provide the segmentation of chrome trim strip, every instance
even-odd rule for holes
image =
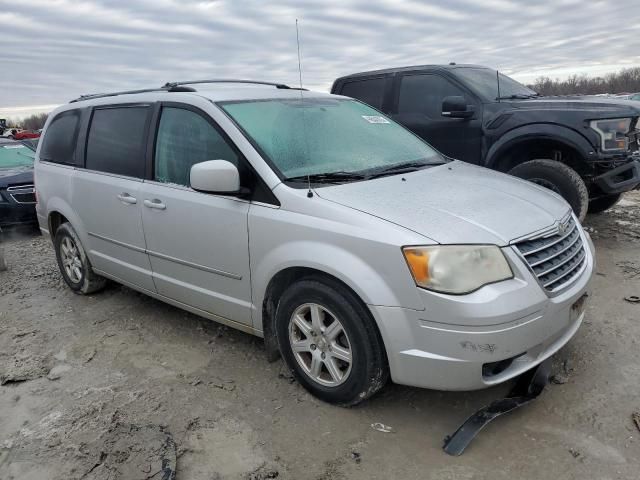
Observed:
[[[88,235],[123,247],[133,250],[140,253],[147,253],[144,248],[139,247],[107,237],[91,232],[87,232]]]
[[[560,276],[544,284],[545,289],[546,288],[550,285],[552,285],[563,278],[572,273],[576,272],[576,268],[577,269],[582,266],[582,262],[586,259],[586,250],[585,252],[583,248],[582,254],[575,267],[570,270],[569,270]],[[561,286],[553,288],[551,289],[554,290],[562,288],[562,284]],[[576,257],[571,257],[574,258]]]
[[[576,237],[570,245],[566,247],[562,250],[544,259],[534,263],[530,264],[532,266],[530,267],[535,267],[539,265],[555,258],[573,247],[578,240],[580,240],[580,236],[576,234]]]
[[[555,241],[551,243],[548,243],[541,247],[527,252],[523,252],[523,255],[527,256],[549,248],[565,239],[571,235],[572,235],[574,231],[577,227],[574,223],[574,227],[571,231]],[[522,241],[529,241],[540,240],[538,239],[526,239]],[[555,234],[558,234],[557,229]]]
[[[577,250],[569,257],[556,264],[552,267],[542,272],[536,274],[540,277],[546,275],[563,266],[578,256],[583,249],[582,243]]]
[[[242,280],[243,277],[240,275],[216,269],[195,263],[183,260],[161,253],[152,251],[139,247],[91,232],[87,232],[89,236],[90,236],[127,248],[140,253],[144,253],[155,257],[207,272],[230,278],[237,280]]]
[[[157,252],[147,250],[147,254],[158,258],[174,262],[182,265],[201,270],[206,272],[215,274],[231,278],[237,280],[241,280],[243,276],[232,273],[216,269],[202,265],[180,259],[164,254]]]
[[[508,245],[513,245],[517,243],[524,241],[534,240],[554,235],[558,233],[557,229],[559,224],[563,224],[567,222],[573,217],[571,209],[567,214],[558,221],[555,222],[551,225],[543,228],[539,230],[523,236],[517,238],[510,241]]]

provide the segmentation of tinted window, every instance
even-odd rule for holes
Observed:
[[[465,96],[464,92],[458,87],[442,76],[436,75],[409,75],[402,77],[401,82],[398,107],[398,113],[422,113],[433,119],[442,118],[442,104],[445,97],[450,96]]]
[[[47,128],[40,153],[40,159],[48,161],[66,164],[75,164],[75,153],[78,131],[80,120],[80,112],[76,110],[64,112],[56,116]]]
[[[498,75],[499,77],[499,84],[500,96],[504,98],[514,97],[526,97],[537,96],[536,92],[523,85],[507,76],[500,73],[497,75],[495,70],[483,68],[477,68],[461,67],[455,69],[455,74],[461,78],[463,82],[473,90],[486,99],[490,101],[495,101],[498,96]]]
[[[204,117],[192,111],[178,108],[167,107],[162,110],[155,151],[155,159],[154,178],[158,181],[188,186],[191,166],[197,163],[210,160],[227,160],[238,166],[238,156],[222,136]]]
[[[340,94],[358,99],[376,108],[381,110],[383,105],[385,84],[386,83],[385,78],[375,78],[377,79],[372,79],[348,82],[344,85]]]
[[[113,108],[96,109],[93,113],[88,136],[86,158],[86,168],[94,170],[140,178],[144,176],[145,132],[148,111],[148,107],[119,107]]]

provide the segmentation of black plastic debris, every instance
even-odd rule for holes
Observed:
[[[547,359],[536,367],[522,374],[508,395],[504,398],[493,402],[489,405],[479,410],[467,419],[458,429],[455,433],[445,438],[443,449],[447,454],[455,456],[461,455],[474,438],[486,425],[499,416],[527,404],[538,397],[548,383],[550,373],[551,359]]]

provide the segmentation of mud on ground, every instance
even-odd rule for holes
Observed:
[[[261,340],[178,310],[121,286],[111,285],[105,292],[85,297],[74,295],[62,283],[49,242],[34,233],[20,232],[4,242],[9,269],[0,276],[0,479],[271,479],[358,479],[381,478],[426,479],[637,479],[640,475],[640,429],[631,416],[640,410],[640,303],[625,302],[625,297],[640,295],[640,192],[633,192],[610,212],[588,218],[586,224],[596,244],[598,268],[585,322],[575,338],[555,356],[556,383],[550,385],[536,402],[487,426],[462,457],[452,458],[441,452],[442,440],[476,409],[503,395],[510,385],[469,393],[439,392],[391,385],[362,405],[349,409],[330,406],[313,398],[295,383],[281,363],[266,363]],[[374,430],[370,424],[379,422],[392,427],[390,434]]]

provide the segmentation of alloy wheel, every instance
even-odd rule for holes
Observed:
[[[292,314],[289,324],[289,340],[292,351],[296,360],[307,376],[321,385],[332,387],[342,384],[348,377],[351,371],[352,361],[352,351],[350,341],[342,324],[336,316],[323,306],[313,303],[307,303],[298,307]]]
[[[69,279],[74,283],[79,283],[82,278],[82,262],[80,256],[79,250],[73,239],[65,235],[60,244],[62,264]]]

